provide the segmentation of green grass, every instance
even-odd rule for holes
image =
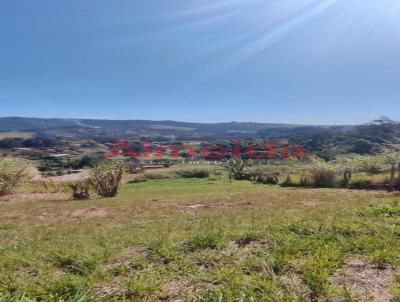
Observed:
[[[400,220],[395,203],[397,196],[382,192],[352,191],[341,189],[317,189],[283,188],[242,181],[229,182],[225,179],[189,179],[171,178],[124,185],[118,197],[83,201],[28,201],[0,203],[0,301],[167,301],[179,298],[185,301],[306,301],[326,297],[341,296],[330,286],[329,277],[344,265],[345,260],[357,255],[377,264],[398,266],[400,262]],[[393,296],[399,299],[399,288],[393,285]],[[299,284],[291,276],[303,281]],[[388,211],[396,215],[385,215]]]
[[[383,217],[399,217],[400,215],[400,206],[396,203],[397,204],[389,205],[378,205],[372,206],[364,210],[360,213],[361,215]]]

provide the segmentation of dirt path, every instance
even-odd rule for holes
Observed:
[[[61,176],[48,177],[44,177],[38,176],[33,179],[35,181],[44,181],[63,182],[69,182],[83,180],[89,178],[89,173],[86,171],[81,171],[83,172],[73,174],[69,174]]]

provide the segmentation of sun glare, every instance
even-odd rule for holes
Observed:
[[[192,2],[190,7],[185,7],[172,15],[181,19],[183,27],[189,27],[198,32],[198,44],[195,52],[191,55],[201,55],[201,53],[215,53],[220,54],[221,49],[231,48],[231,52],[222,54],[220,62],[223,62],[223,70],[240,63],[264,51],[291,33],[317,18],[328,26],[330,31],[329,36],[340,43],[340,35],[346,30],[374,30],[378,24],[392,27],[391,30],[395,30],[394,26],[399,24],[400,1],[394,0],[383,0],[379,1],[373,0],[272,0],[268,1],[262,0],[225,0],[221,1],[202,1]],[[315,28],[316,32],[322,36],[325,35],[320,28]]]

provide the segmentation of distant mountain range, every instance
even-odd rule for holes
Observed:
[[[81,137],[107,135],[136,136],[139,137],[161,137],[183,139],[221,139],[244,138],[285,137],[290,135],[304,132],[309,133],[316,133],[328,130],[342,130],[351,129],[353,126],[307,126],[291,124],[277,123],[232,122],[226,123],[197,123],[170,121],[128,120],[77,119],[48,118],[5,117],[0,118],[0,131],[28,131],[37,133],[43,136],[74,136]]]
[[[234,140],[240,140],[244,143],[254,143],[255,140],[280,139],[282,143],[286,143],[303,146],[307,151],[327,160],[334,159],[337,155],[350,153],[361,154],[375,154],[385,151],[393,151],[398,152],[400,148],[400,123],[384,117],[375,120],[367,124],[350,126],[298,125],[293,124],[275,123],[234,122],[224,123],[196,123],[169,121],[132,120],[69,119],[62,119],[54,118],[50,119],[38,118],[6,117],[0,119],[0,142],[5,146],[11,146],[18,145],[22,139],[26,145],[33,144],[28,137],[37,136],[32,140],[51,141],[55,138],[66,141],[70,138],[95,140],[99,144],[114,143],[119,140],[139,140],[144,138],[159,142],[165,141],[182,142],[204,142],[217,141],[221,143],[228,143]]]

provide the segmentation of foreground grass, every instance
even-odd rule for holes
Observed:
[[[250,182],[230,182],[226,180],[165,179],[125,185],[118,197],[80,202],[72,201],[44,201],[4,202],[0,206],[0,301],[121,301],[125,300],[142,301],[263,301],[308,301],[338,298],[343,301],[351,301],[351,295],[346,288],[333,288],[329,278],[342,268],[347,259],[357,256],[381,267],[398,267],[400,263],[400,212],[396,196],[379,192],[355,191],[328,189],[290,189],[254,184]],[[393,282],[388,289],[395,300],[400,301],[399,287]]]

